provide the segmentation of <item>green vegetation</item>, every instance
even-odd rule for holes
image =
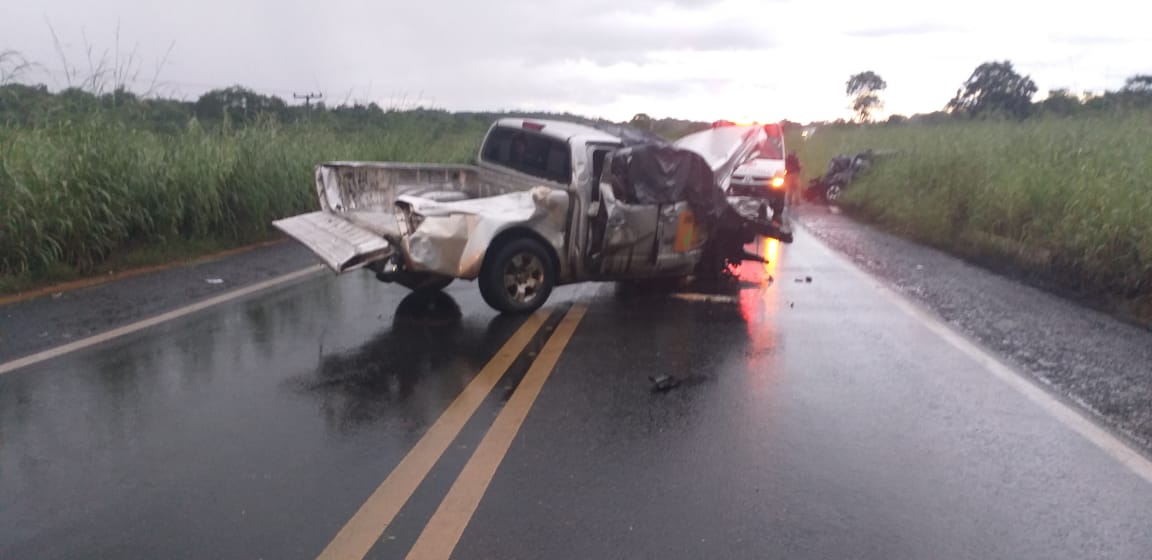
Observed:
[[[168,262],[272,238],[271,220],[316,208],[311,172],[316,163],[334,160],[366,160],[463,163],[472,160],[487,126],[503,113],[459,113],[422,109],[389,112],[375,105],[301,107],[239,87],[213,90],[194,102],[139,97],[121,88],[109,91],[72,88],[54,93],[44,87],[11,83],[0,87],[0,294],[135,266]],[[647,122],[647,129],[672,138],[707,125],[670,119]],[[530,116],[588,121],[573,115],[526,114]]]
[[[167,252],[156,248],[172,247],[170,258],[185,257],[191,249],[217,250],[269,238],[271,220],[316,208],[311,169],[318,162],[338,159],[467,162],[472,156],[489,120],[481,117],[462,117],[436,111],[385,112],[360,108],[357,115],[343,115],[336,111],[303,115],[295,122],[283,123],[268,113],[237,124],[226,115],[214,120],[183,114],[179,102],[161,102],[161,113],[137,99],[122,103],[76,91],[36,99],[39,109],[4,110],[25,101],[15,94],[26,92],[24,86],[0,87],[0,115],[19,115],[0,122],[0,290],[16,290],[38,282],[57,281],[106,269],[107,261],[139,265],[133,254],[147,261],[163,261]],[[78,99],[88,105],[77,108],[68,104]]]
[[[1086,295],[1103,295],[1146,318],[1152,318],[1152,142],[1147,141],[1152,125],[1152,110],[1128,109],[1088,116],[1036,118],[1020,121],[954,119],[945,123],[823,127],[807,141],[792,141],[806,165],[805,176],[818,176],[833,155],[871,149],[895,152],[881,157],[875,166],[846,192],[845,205],[857,213],[901,234],[983,262],[1010,265]]]

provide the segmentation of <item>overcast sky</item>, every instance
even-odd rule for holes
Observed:
[[[1041,92],[1065,86],[1077,91],[1118,88],[1131,73],[1152,73],[1152,35],[1142,3],[1108,0],[1089,2],[973,0],[958,3],[875,1],[867,2],[664,0],[434,0],[390,1],[199,0],[167,3],[153,0],[1,0],[0,50],[17,50],[44,67],[35,80],[63,88],[65,64],[55,49],[49,22],[59,38],[67,63],[86,74],[86,45],[113,58],[119,26],[121,61],[135,47],[141,62],[139,90],[147,85],[158,60],[174,45],[159,75],[167,93],[193,99],[208,89],[236,84],[290,98],[293,92],[322,91],[330,104],[350,99],[390,106],[431,105],[452,110],[518,109],[564,111],[623,120],[638,112],[703,120],[832,119],[849,115],[843,84],[854,71],[874,70],[887,80],[886,113],[928,112],[942,107],[979,62],[1008,59],[1037,82]]]

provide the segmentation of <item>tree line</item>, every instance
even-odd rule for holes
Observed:
[[[306,122],[342,130],[361,130],[388,125],[397,119],[417,117],[431,120],[444,127],[475,125],[510,113],[492,112],[454,113],[434,108],[384,109],[375,103],[328,106],[321,102],[309,105],[291,105],[278,96],[262,94],[239,85],[211,90],[193,101],[140,96],[122,87],[107,91],[94,91],[73,86],[54,93],[46,86],[0,81],[0,125],[31,126],[66,121],[97,114],[158,132],[180,132],[194,119],[202,125],[244,126],[263,120],[286,124]],[[940,111],[908,117],[892,114],[886,122],[939,122],[961,118],[1024,118],[1041,115],[1062,116],[1124,108],[1152,108],[1152,75],[1142,74],[1129,77],[1122,88],[1098,94],[1073,92],[1066,89],[1052,89],[1041,101],[1033,101],[1038,89],[1031,77],[1018,73],[1010,61],[993,61],[979,65]],[[882,95],[889,85],[873,70],[851,75],[845,89],[858,122],[872,122],[874,114],[883,107]],[[707,127],[706,123],[675,119],[655,119],[641,112],[630,121],[633,125],[673,138]],[[589,120],[575,115],[536,113],[527,116],[566,118],[581,121]]]
[[[949,120],[955,118],[1006,118],[1019,119],[1042,115],[1068,116],[1084,112],[1129,108],[1152,108],[1152,75],[1140,74],[1129,77],[1121,89],[1100,94],[1089,92],[1078,94],[1065,88],[1050,90],[1044,100],[1034,101],[1038,88],[1030,76],[1019,74],[1010,61],[993,61],[980,64],[940,111],[911,117],[912,120],[925,121]],[[873,114],[884,106],[880,96],[888,85],[875,71],[865,71],[851,76],[845,85],[858,123],[871,122]],[[887,122],[899,123],[910,119],[901,115],[891,115]]]
[[[19,83],[0,84],[0,125],[15,126],[37,126],[97,117],[163,133],[176,133],[185,129],[192,120],[203,126],[221,126],[242,127],[261,122],[316,124],[340,130],[363,130],[387,125],[399,118],[409,119],[413,117],[436,121],[445,127],[475,125],[474,120],[488,120],[488,115],[480,113],[451,113],[445,110],[419,107],[404,110],[386,109],[374,103],[328,106],[323,103],[313,103],[309,106],[292,105],[276,95],[265,95],[241,86],[214,89],[202,95],[194,101],[140,96],[124,88],[103,92],[95,92],[76,87],[53,92],[45,84],[31,85]]]

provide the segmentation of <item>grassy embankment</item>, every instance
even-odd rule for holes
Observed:
[[[465,162],[473,156],[487,123],[484,119],[397,113],[381,128],[341,131],[328,126],[303,123],[281,125],[267,120],[242,127],[200,126],[193,121],[176,133],[158,133],[95,113],[63,122],[35,125],[0,125],[0,294],[125,268],[183,259],[271,238],[271,220],[316,208],[311,169],[326,159]]]
[[[848,189],[842,204],[852,212],[887,229],[999,269],[1006,269],[1100,302],[1145,321],[1152,320],[1152,116],[1152,111],[1142,110],[1095,117],[1049,118],[1020,122],[964,121],[930,125],[881,125],[820,129],[806,142],[793,141],[806,167],[805,176],[818,175],[833,155],[871,149],[896,151],[878,162],[869,173]]]

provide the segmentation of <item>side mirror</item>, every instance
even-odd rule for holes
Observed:
[[[594,218],[599,215],[600,207],[600,201],[590,202],[587,212],[587,216],[590,218]]]

